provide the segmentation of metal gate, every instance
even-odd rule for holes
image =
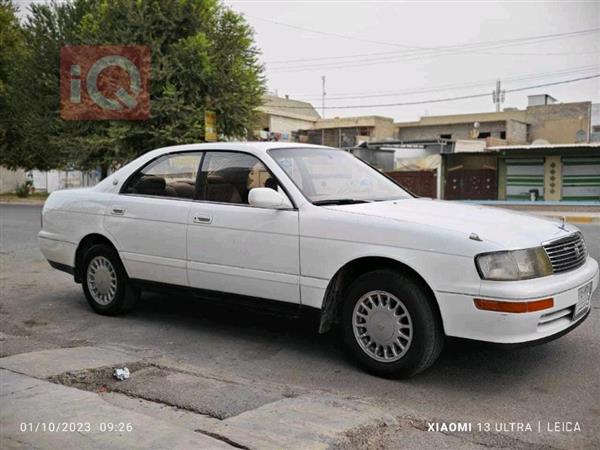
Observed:
[[[515,158],[506,160],[506,198],[509,200],[530,200],[530,191],[534,190],[538,192],[537,200],[544,200],[544,158]]]
[[[570,158],[564,157],[562,160],[562,200],[591,200],[600,201],[600,157],[576,158]]]
[[[387,172],[387,174],[401,185],[411,192],[421,197],[436,198],[437,175],[436,171],[395,171],[393,172]]]
[[[453,170],[450,168],[447,172],[445,183],[444,198],[448,200],[493,200],[497,199],[497,171],[493,169],[464,169],[460,168]]]

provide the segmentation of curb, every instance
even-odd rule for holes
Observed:
[[[0,201],[0,205],[10,205],[29,206],[43,206],[45,202],[14,202]]]

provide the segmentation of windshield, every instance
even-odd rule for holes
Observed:
[[[413,197],[392,181],[373,168],[346,151],[334,149],[304,147],[306,148],[276,149],[270,150],[269,154],[279,165],[308,199],[315,204],[355,203],[409,198]]]

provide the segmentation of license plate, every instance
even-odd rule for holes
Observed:
[[[592,282],[590,282],[583,286],[578,289],[578,301],[575,307],[574,315],[573,316],[573,320],[577,319],[586,313],[590,308],[591,302],[592,286]]]

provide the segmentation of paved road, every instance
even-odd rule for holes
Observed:
[[[409,381],[393,381],[377,378],[361,372],[340,352],[336,334],[317,335],[310,319],[290,319],[263,315],[233,307],[221,307],[176,296],[144,294],[136,310],[128,316],[115,318],[101,317],[91,312],[78,285],[66,274],[52,270],[42,258],[35,240],[39,225],[40,207],[1,205],[0,209],[1,241],[0,254],[1,276],[0,330],[6,335],[24,338],[13,344],[8,339],[2,347],[2,354],[18,353],[31,348],[83,345],[112,345],[137,351],[169,356],[216,373],[235,374],[253,380],[283,384],[308,392],[317,389],[373,401],[385,410],[445,421],[487,422],[510,429],[510,422],[542,423],[542,432],[515,434],[509,431],[499,431],[527,442],[564,448],[600,446],[600,365],[598,357],[600,353],[600,289],[594,295],[592,312],[588,321],[566,337],[541,346],[509,351],[456,341],[448,343],[440,359],[432,369]],[[600,225],[581,225],[593,258],[600,259]],[[582,430],[571,432],[548,432],[547,422],[554,428],[565,422],[578,422]]]

